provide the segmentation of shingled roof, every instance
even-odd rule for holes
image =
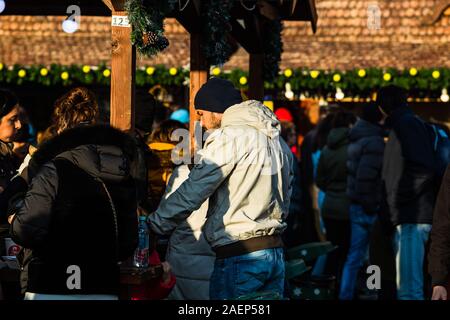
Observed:
[[[351,69],[357,67],[395,67],[400,69],[410,67],[450,67],[450,14],[448,7],[450,1],[434,0],[382,0],[376,1],[354,0],[316,0],[318,18],[317,33],[313,34],[309,23],[304,22],[286,21],[283,33],[284,51],[282,58],[282,67],[303,67],[323,69]],[[40,64],[47,65],[52,63],[63,64],[79,64],[96,65],[102,62],[108,63],[110,56],[110,17],[82,17],[80,30],[73,34],[67,34],[62,31],[61,23],[65,17],[23,16],[0,16],[0,62],[9,65],[17,63],[25,65]],[[153,59],[138,59],[138,65],[163,64],[170,66],[186,66],[189,62],[189,34],[174,19],[166,19],[166,33],[170,42],[170,47]],[[227,69],[236,68],[248,69],[248,55],[243,49],[239,50],[225,66]],[[379,8],[380,16],[380,29],[371,29],[368,25],[373,8]]]

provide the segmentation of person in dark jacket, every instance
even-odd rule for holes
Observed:
[[[436,195],[435,178],[435,160],[432,142],[434,138],[433,134],[422,120],[414,114],[407,104],[407,95],[404,89],[391,85],[380,89],[377,98],[377,103],[383,114],[387,116],[386,125],[391,129],[385,149],[382,174],[383,184],[390,220],[395,230],[395,243],[397,274],[397,295],[400,300],[424,300],[423,281],[423,266],[425,254],[425,248],[431,228],[433,209]]]
[[[431,242],[428,260],[429,264],[428,270],[432,278],[433,291],[432,300],[447,300],[450,281],[449,274],[450,276],[450,200],[450,166],[448,166],[443,178],[442,183],[437,198],[434,212],[432,228],[430,238],[431,238]]]
[[[379,123],[382,119],[382,115],[377,106],[373,104],[364,108],[362,116],[351,130],[349,136],[350,143],[348,148],[347,171],[348,169],[347,186],[347,194],[351,200],[350,211],[349,211],[351,226],[351,242],[349,252],[344,266],[340,290],[339,299],[344,300],[349,300],[353,299],[358,272],[363,264],[368,249],[371,229],[376,219],[378,211],[380,207],[382,192],[381,191],[381,172],[383,159],[384,143],[384,131]]]
[[[329,132],[332,128],[333,113],[323,114],[321,119],[315,128],[308,132],[305,137],[301,146],[301,157],[300,168],[302,199],[302,213],[300,221],[300,231],[301,243],[306,243],[320,241],[324,240],[323,229],[321,225],[320,207],[323,192],[317,189],[315,183],[317,172],[318,161],[322,150],[325,146]]]
[[[287,227],[282,236],[284,245],[288,248],[301,244],[300,226],[301,212],[301,184],[300,167],[297,158],[294,153],[293,169],[294,175],[293,184],[288,216],[286,221]],[[297,145],[297,136],[295,124],[287,121],[281,121],[281,136],[286,142],[289,147],[293,150],[293,147]]]
[[[313,204],[314,196],[313,189],[314,191],[313,161],[312,156],[314,139],[317,133],[317,128],[315,128],[307,133],[301,145],[300,152],[301,156],[300,169],[302,197],[302,214],[300,218],[300,230],[299,234],[301,243],[315,242],[319,240],[319,236],[315,226],[315,213]]]
[[[333,129],[334,113],[329,113],[318,123],[317,128],[317,132],[314,138],[312,157],[313,167],[312,167],[314,179],[315,180],[317,176],[317,171],[319,162],[323,148],[326,146],[329,133]],[[324,225],[322,216],[321,211],[325,197],[325,193],[321,190],[314,184],[311,188],[310,194],[312,195],[313,205],[314,210],[315,214],[316,228],[318,232],[320,241],[325,241],[325,235],[326,231]]]
[[[18,100],[12,92],[5,90],[0,90],[0,197],[14,175],[20,163],[19,162],[13,151],[13,139],[22,126],[19,115],[20,108]],[[4,238],[9,237],[6,210],[0,203],[0,255],[6,255],[5,244]],[[0,283],[0,301],[2,298],[2,287]]]
[[[137,153],[135,140],[124,133],[107,125],[95,125],[98,109],[94,96],[91,92],[83,88],[75,88],[59,99],[56,103],[54,123],[57,135],[43,144],[33,155],[28,166],[28,179],[31,183],[24,199],[16,204],[13,210],[14,215],[10,218],[12,239],[24,248],[19,255],[18,260],[21,266],[21,284],[26,300],[81,299],[117,299],[119,292],[119,263],[132,255],[137,244],[136,184],[130,173],[131,164]]]
[[[316,132],[314,138],[312,152],[310,156],[312,160],[312,173],[315,182],[317,175],[317,170],[322,151],[326,145],[328,136],[332,128],[334,117],[334,113],[330,112],[323,117],[319,122],[316,128]],[[326,241],[326,231],[321,211],[325,197],[325,192],[319,189],[316,184],[312,184],[308,189],[308,194],[311,195],[315,221],[315,229],[317,232],[320,241]],[[326,266],[327,256],[322,254],[317,260],[312,271],[312,275],[322,275]]]
[[[5,90],[0,90],[0,194],[6,188],[11,178],[15,175],[16,171],[20,164],[20,160],[15,155],[13,151],[13,142],[16,135],[22,126],[20,118],[20,108],[18,99],[12,92]]]
[[[331,253],[328,258],[325,269],[326,273],[334,275],[339,283],[342,270],[348,250],[350,241],[350,231],[349,212],[350,200],[347,195],[346,191],[347,187],[347,152],[349,141],[348,137],[350,128],[357,118],[354,115],[344,111],[337,112],[333,120],[333,128],[328,135],[327,144],[321,154],[318,165],[316,182],[318,187],[325,192],[325,198],[322,207],[322,215],[325,225],[327,240],[338,246],[338,249]]]

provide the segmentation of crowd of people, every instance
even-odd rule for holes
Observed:
[[[118,299],[120,292],[120,264],[132,258],[138,241],[138,216],[144,216],[151,231],[150,265],[163,265],[162,277],[130,289],[130,299],[234,299],[256,292],[269,292],[280,299],[287,298],[289,284],[285,276],[285,250],[307,242],[330,241],[337,249],[314,261],[313,275],[333,275],[336,286],[336,298],[342,300],[358,299],[360,291],[368,289],[360,285],[362,266],[377,265],[381,271],[381,287],[376,293],[378,299],[420,300],[429,299],[446,299],[450,262],[449,169],[445,173],[439,167],[438,152],[447,138],[442,128],[429,124],[414,114],[407,103],[407,94],[402,88],[391,85],[380,89],[374,102],[364,107],[359,116],[339,108],[330,108],[323,113],[317,126],[306,135],[299,149],[293,116],[285,109],[271,110],[256,99],[243,101],[241,94],[229,81],[211,77],[197,92],[194,103],[202,127],[209,133],[198,153],[200,161],[185,163],[173,161],[187,150],[178,148],[174,132],[188,129],[189,113],[183,109],[173,112],[169,119],[156,124],[144,117],[136,120],[136,129],[131,132],[123,132],[99,121],[99,109],[94,93],[85,88],[74,88],[56,100],[51,124],[45,132],[35,134],[31,123],[15,95],[9,91],[0,90],[0,222],[9,224],[9,235],[22,249],[17,257],[21,270],[20,283],[26,300],[71,299]],[[68,266],[78,266],[81,271],[81,284],[74,288],[67,285]]]

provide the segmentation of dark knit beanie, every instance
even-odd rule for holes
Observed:
[[[194,103],[196,109],[198,109],[218,113],[223,113],[229,107],[233,105],[238,104],[242,102],[242,98],[240,93],[233,85],[230,81],[218,78],[211,78],[204,84],[202,86],[195,96]]]
[[[377,94],[376,103],[382,108],[385,113],[390,114],[396,109],[401,108],[405,108],[408,106],[407,101],[408,96],[407,92],[404,88],[394,85],[390,85],[380,88]]]
[[[362,119],[374,124],[375,124],[380,122],[382,118],[382,114],[378,107],[375,103],[371,103],[363,108],[362,114],[361,117]]]

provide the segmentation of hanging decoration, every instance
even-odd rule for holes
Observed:
[[[167,13],[173,9],[174,5],[174,1],[160,0],[145,1],[139,0],[128,0],[125,4],[125,10],[127,11],[129,21],[132,27],[131,40],[136,47],[139,53],[147,57],[151,57],[161,52],[170,44],[164,33],[164,19]]]
[[[202,32],[203,40],[202,49],[207,60],[210,65],[222,65],[229,60],[234,50],[229,41],[228,34],[231,30],[231,10],[235,2],[234,0],[204,0],[202,3],[202,10],[203,34]]]
[[[267,22],[267,27],[264,33],[263,49],[264,53],[264,69],[263,73],[264,77],[264,80],[269,82],[274,80],[278,75],[280,71],[279,67],[281,59],[281,55],[283,51],[283,46],[281,33],[283,28],[283,25],[281,19],[275,19]]]

